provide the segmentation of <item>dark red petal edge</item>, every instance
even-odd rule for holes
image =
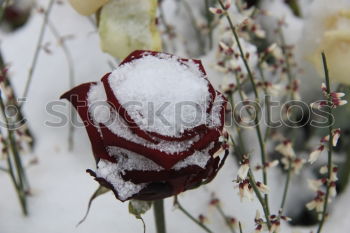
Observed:
[[[149,200],[147,201],[161,199],[171,196],[176,195],[182,192],[187,190],[196,188],[203,184],[206,184],[213,180],[218,172],[222,167],[228,155],[229,151],[225,150],[224,158],[220,161],[219,157],[211,159],[208,163],[206,167],[203,171],[196,174],[181,176],[172,179],[166,180],[159,182],[152,182],[145,188],[138,193],[134,195],[128,199]],[[95,180],[105,187],[113,191],[116,198],[120,200],[118,193],[109,182],[102,178],[96,177],[96,173],[89,169],[87,171],[91,176],[95,177]],[[125,199],[120,201],[126,201]]]
[[[127,140],[121,137],[116,135],[109,130],[105,125],[101,125],[101,130],[103,137],[103,141],[106,146],[114,146],[126,149],[144,156],[153,161],[167,170],[171,169],[176,163],[192,154],[197,150],[201,150],[206,147],[210,143],[217,140],[220,136],[220,131],[216,129],[211,130],[203,136],[189,148],[185,151],[178,153],[173,154],[169,154],[159,150],[150,148]]]
[[[220,118],[221,123],[219,127],[214,129],[211,129],[200,135],[200,139],[196,142],[189,148],[185,151],[179,153],[173,154],[169,154],[156,149],[152,149],[136,143],[132,142],[112,133],[106,126],[102,125],[100,129],[102,133],[105,146],[114,146],[123,148],[142,155],[155,162],[167,170],[168,170],[178,162],[183,159],[193,154],[195,150],[201,150],[207,147],[211,142],[216,141],[219,137],[224,125],[224,115],[227,102],[225,98],[220,107],[220,112],[221,120]]]
[[[203,168],[199,166],[195,165],[192,165],[185,167],[178,170],[170,169],[171,170],[153,171],[143,171],[135,170],[125,171],[125,172],[122,176],[124,180],[129,181],[130,181],[136,184],[154,182],[158,182],[175,178],[179,176],[179,174],[183,175],[187,175],[199,173],[199,172],[203,171]],[[213,148],[209,150],[208,154],[211,156],[220,149],[221,145],[221,143],[217,141],[216,141]]]
[[[71,102],[71,103],[76,109],[86,128],[87,133],[89,137],[94,155],[96,160],[99,160],[99,158],[107,160],[111,162],[115,162],[114,158],[110,157],[106,150],[102,139],[100,134],[94,124],[89,113],[88,106],[87,95],[90,89],[91,85],[97,84],[93,82],[85,83],[78,86],[72,89],[61,96],[60,99],[65,99]]]
[[[134,133],[140,137],[144,138],[144,139],[154,143],[158,142],[155,140],[145,132],[138,127],[138,126],[133,120],[127,112],[120,104],[116,99],[112,90],[109,85],[108,78],[110,74],[111,73],[107,73],[101,80],[104,86],[107,98],[108,103],[113,107],[126,122],[129,126],[129,129]]]

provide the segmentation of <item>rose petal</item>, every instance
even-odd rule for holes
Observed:
[[[106,150],[100,134],[98,130],[94,125],[89,113],[87,99],[87,95],[90,89],[91,85],[97,84],[93,82],[82,84],[76,87],[62,95],[59,99],[65,99],[71,102],[77,111],[80,117],[83,121],[89,137],[91,144],[94,156],[98,161],[99,158],[107,160],[111,162],[115,162],[115,159],[110,156]]]
[[[101,81],[103,82],[108,101],[111,105],[124,119],[136,134],[141,137],[147,140],[154,140],[148,135],[151,135],[159,139],[169,141],[182,141],[187,140],[196,136],[198,131],[202,131],[206,130],[206,126],[203,124],[190,129],[185,130],[180,137],[173,137],[161,134],[161,133],[146,131],[142,130],[135,122],[128,113],[126,109],[122,106],[116,97],[111,87],[110,87],[108,79],[110,74],[108,74],[103,77]],[[154,52],[141,50],[137,50],[128,56],[120,65],[126,64],[143,57],[146,55],[158,56],[165,53]],[[208,91],[210,94],[210,99],[208,107],[206,111],[208,113],[210,113],[216,96],[216,92],[208,80],[205,78],[208,82]],[[197,64],[200,71],[206,76],[206,73],[202,64],[200,60],[191,60]],[[189,61],[189,59],[177,59],[181,62],[185,62]],[[172,56],[167,54],[165,55]]]

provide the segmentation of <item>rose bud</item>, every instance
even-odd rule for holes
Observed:
[[[223,149],[223,143],[220,139],[224,124],[224,115],[227,101],[222,94],[214,90],[207,78],[204,68],[199,60],[182,59],[169,54],[139,50],[132,53],[111,73],[106,74],[100,82],[86,83],[74,88],[66,93],[61,97],[70,101],[74,106],[85,124],[97,165],[96,171],[87,170],[100,184],[112,190],[117,198],[122,201],[131,199],[146,200],[153,200],[165,198],[210,182],[215,176],[227,157],[228,151]]]

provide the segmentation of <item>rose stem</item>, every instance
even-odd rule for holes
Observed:
[[[46,9],[44,18],[39,35],[38,41],[36,47],[34,55],[30,68],[25,86],[24,92],[23,94],[23,98],[26,98],[28,94],[30,85],[32,80],[33,75],[36,67],[40,52],[41,46],[44,38],[45,30],[46,32],[46,27],[50,13],[53,7],[54,1],[55,0],[50,0],[47,10]],[[21,106],[23,105],[22,103]]]
[[[328,180],[325,198],[324,202],[324,206],[321,220],[318,228],[317,233],[321,233],[327,214],[328,200],[330,192],[330,183],[332,171],[332,150],[333,144],[332,146],[333,137],[332,133],[333,127],[332,104],[331,106],[332,100],[332,98],[330,94],[331,92],[330,82],[329,77],[329,73],[327,63],[326,56],[324,52],[322,52],[322,58],[325,75],[325,79],[326,83],[328,98],[328,123],[329,127],[328,128],[329,132],[328,159]]]
[[[7,157],[8,168],[10,173],[10,176],[14,184],[17,194],[19,198],[23,214],[26,216],[28,215],[27,207],[26,202],[26,194],[24,189],[25,172],[20,158],[13,132],[14,129],[11,129],[10,123],[8,118],[6,115],[5,106],[0,92],[0,106],[2,114],[5,120],[7,132],[8,134],[8,139],[13,157],[16,169],[18,181],[18,184],[17,182],[13,170],[14,172],[11,159],[9,155]]]
[[[74,70],[73,59],[69,49],[66,44],[64,40],[60,35],[57,29],[54,24],[51,21],[47,20],[48,26],[52,33],[60,43],[62,47],[62,51],[63,51],[66,58],[69,72],[69,84],[70,88],[73,88],[75,80],[74,75]],[[71,151],[74,149],[74,127],[73,122],[70,122],[69,126],[68,141],[68,150]],[[70,116],[72,117],[75,116],[75,112],[73,107],[71,107],[71,112]]]
[[[239,49],[241,57],[243,61],[245,67],[248,73],[249,78],[252,85],[253,90],[256,100],[259,101],[259,95],[257,89],[252,72],[245,57],[245,55],[239,40],[239,38],[230,16],[229,16],[226,11],[226,17],[228,21],[232,32]],[[264,166],[266,163],[266,158],[265,145],[264,141],[258,120],[258,116],[256,116],[255,119],[256,130],[260,147],[261,153],[261,157],[263,181],[264,185],[267,185],[267,176],[266,167]],[[266,221],[269,222],[268,216],[270,215],[270,213],[268,201],[268,194],[265,194],[264,199],[265,199],[265,203],[266,213],[268,214]],[[224,3],[223,5],[222,0],[218,0],[219,3],[223,10],[225,10]]]
[[[158,233],[166,233],[166,227],[164,211],[164,203],[163,199],[159,199],[161,200],[155,200],[153,204],[154,204],[154,213],[155,221],[157,232]]]
[[[179,208],[180,211],[182,212],[190,219],[200,227],[206,232],[209,233],[213,233],[209,228],[199,221],[194,217],[185,209],[183,207],[180,203],[177,198],[177,196],[175,196],[174,199],[174,205]]]
[[[241,222],[239,220],[239,227],[240,233],[243,233]]]

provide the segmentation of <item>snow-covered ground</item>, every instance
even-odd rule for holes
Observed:
[[[44,42],[51,42],[50,48],[52,55],[42,52],[35,72],[33,81],[25,107],[25,113],[37,139],[37,147],[33,155],[38,157],[39,163],[28,168],[28,174],[33,194],[28,200],[30,216],[26,217],[22,216],[14,189],[9,178],[6,174],[0,173],[0,233],[32,233],[45,232],[49,233],[74,232],[94,233],[99,232],[109,233],[116,232],[124,233],[133,232],[142,232],[142,223],[128,213],[127,203],[120,202],[110,193],[100,197],[94,201],[89,215],[86,221],[78,227],[75,226],[84,215],[89,198],[98,186],[96,182],[84,170],[88,168],[95,168],[95,163],[91,152],[88,138],[83,128],[77,129],[75,136],[75,148],[73,152],[68,152],[67,147],[68,126],[57,128],[52,128],[45,126],[45,122],[58,120],[48,114],[45,108],[48,102],[57,101],[62,93],[69,89],[68,71],[66,61],[62,52],[49,30]],[[66,4],[55,6],[51,18],[61,35],[75,35],[67,43],[73,55],[75,71],[76,83],[98,80],[102,75],[110,71],[107,61],[112,58],[100,52],[98,38],[94,28],[87,18],[80,16]],[[233,182],[237,169],[233,161],[229,158],[223,169],[212,183],[204,187],[180,195],[180,199],[185,207],[196,216],[203,214],[209,218],[208,225],[216,232],[229,232],[216,210],[208,206],[211,192],[215,191],[216,195],[221,199],[225,213],[239,218],[246,227],[245,232],[253,232],[252,228],[255,211],[258,207],[257,203],[240,202]],[[42,21],[42,15],[36,13],[24,28],[10,35],[1,35],[1,45],[6,61],[11,63],[10,71],[17,93],[22,93]],[[350,198],[349,191],[332,204],[333,208],[333,214],[327,223],[325,232],[346,233],[350,226],[348,219],[350,215],[347,209]],[[166,200],[167,231],[180,233],[201,232],[201,230],[180,212],[172,207],[172,198]],[[272,181],[270,187],[272,191],[271,200],[280,200],[283,180],[278,172],[269,175]],[[150,210],[144,217],[148,232],[155,232],[153,214]],[[289,229],[282,232],[310,232],[309,228],[301,230]],[[60,108],[67,112],[69,104]],[[277,211],[277,206],[272,206],[272,210]],[[293,208],[293,203],[289,203],[289,208]],[[297,191],[292,194],[297,195]]]

